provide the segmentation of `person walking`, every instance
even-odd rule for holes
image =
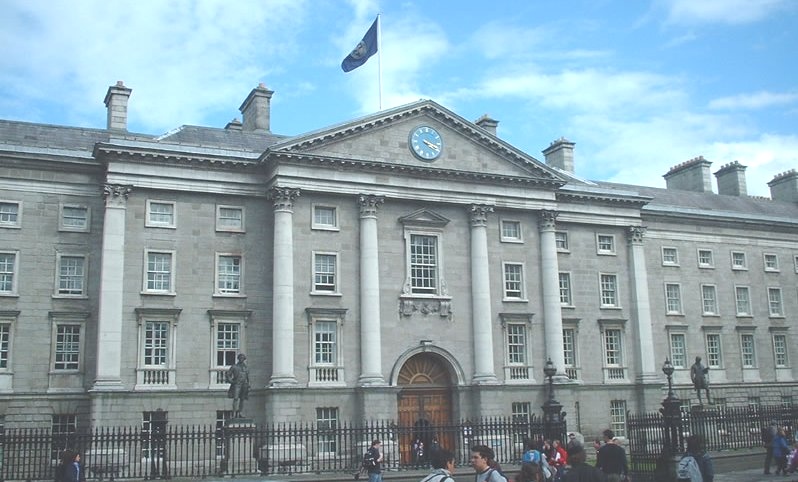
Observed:
[[[420,482],[454,482],[452,475],[454,474],[455,464],[455,457],[452,451],[438,447],[436,451],[430,454],[431,463],[433,468],[432,472],[421,480]]]
[[[471,454],[470,458],[471,464],[474,469],[476,474],[475,478],[475,482],[508,482],[507,480],[497,468],[497,464],[495,460],[495,454],[492,448],[485,445],[477,445],[471,448]]]
[[[606,476],[597,468],[585,463],[586,455],[583,445],[579,444],[571,447],[567,451],[570,468],[562,475],[561,482],[608,482]]]
[[[63,451],[60,463],[56,468],[55,481],[58,482],[80,482],[83,477],[80,461],[81,458],[79,453],[67,449]]]
[[[602,435],[604,443],[598,451],[597,456],[596,467],[604,473],[608,482],[619,482],[625,477],[628,472],[627,460],[624,449],[614,440],[615,436],[613,430],[608,429],[603,431]]]
[[[372,442],[368,452],[369,453],[368,458],[372,461],[370,465],[367,469],[368,477],[369,482],[382,482],[381,464],[383,460],[383,454],[381,450],[381,441],[375,438]]]
[[[777,426],[775,421],[772,421],[770,425],[762,430],[762,440],[766,453],[764,463],[764,474],[769,476],[771,467],[773,460],[773,442],[777,434]]]
[[[783,475],[787,475],[787,457],[789,454],[789,446],[786,440],[785,432],[783,428],[778,428],[772,445],[773,457],[776,463],[776,475],[782,474]]]
[[[698,435],[691,435],[686,440],[686,451],[679,464],[680,469],[683,466],[688,468],[693,463],[690,459],[694,461],[698,469],[700,476],[700,480],[694,480],[691,477],[691,482],[713,482],[714,478],[714,469],[712,459],[706,451],[704,445],[703,438]],[[691,471],[686,470],[687,474]]]

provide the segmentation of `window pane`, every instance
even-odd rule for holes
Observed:
[[[753,335],[747,334],[742,334],[741,337],[741,342],[742,362],[744,367],[750,368],[755,366],[754,339]]]
[[[570,273],[559,273],[559,282],[560,304],[568,306],[572,305],[571,300]]]
[[[410,251],[411,285],[413,293],[433,294],[437,294],[437,238],[434,236],[411,234]]]
[[[170,203],[166,203],[150,202],[150,208],[149,219],[151,223],[155,224],[170,225],[174,225],[174,205]]]
[[[332,292],[336,291],[336,255],[332,254],[315,254],[314,281],[314,290]]]
[[[676,284],[666,284],[666,292],[667,306],[666,308],[668,313],[681,313],[681,305],[680,290],[680,286]]]
[[[241,256],[219,256],[218,261],[218,289],[219,293],[240,293],[241,261]]]
[[[719,334],[713,334],[706,334],[706,340],[707,362],[710,368],[721,368],[721,339]]]
[[[225,367],[234,365],[236,362],[237,353],[240,347],[240,325],[237,323],[220,323],[217,325],[216,338],[216,363],[217,367]]]
[[[11,253],[0,253],[0,292],[7,293],[12,293],[14,290],[14,283],[15,265],[16,255]]]
[[[169,322],[146,322],[145,329],[144,356],[144,365],[149,366],[165,367],[167,363],[168,338]]]
[[[16,225],[18,222],[18,217],[19,205],[16,203],[0,202],[0,225]]]
[[[54,370],[75,370],[79,369],[80,337],[80,325],[58,325],[56,328],[56,338]]]
[[[337,323],[333,321],[317,321],[315,324],[315,364],[321,364],[332,365],[336,364],[336,351]]]
[[[616,297],[616,279],[615,275],[601,275],[600,279],[601,281],[601,304],[607,306],[614,306],[617,304]]]
[[[555,237],[556,249],[566,251],[569,249],[568,244],[568,239],[567,232],[561,232],[557,231],[559,232],[555,232]]]
[[[10,351],[10,324],[0,324],[0,369],[8,368],[8,364]]]
[[[749,315],[750,311],[749,292],[747,287],[735,287],[736,301],[736,307],[738,315]]]
[[[87,227],[88,217],[88,210],[84,207],[80,207],[64,206],[62,210],[62,225],[65,227],[79,229],[83,229]]]
[[[521,231],[520,222],[516,221],[502,221],[502,238],[517,240],[521,239]]]
[[[243,212],[242,208],[224,207],[219,207],[219,214],[218,223],[220,228],[233,229],[241,229],[243,226]]]
[[[775,363],[777,367],[785,367],[788,365],[787,348],[787,344],[786,335],[780,334],[773,335],[774,353]]]
[[[172,257],[170,253],[148,253],[147,284],[147,289],[154,291],[162,291],[166,292],[170,291],[171,285],[171,261]]]
[[[671,357],[672,365],[676,368],[684,368],[686,365],[685,340],[685,334],[671,334],[670,338],[671,350]]]
[[[505,264],[504,267],[505,291],[505,297],[510,298],[515,298],[519,299],[523,297],[522,292],[523,281],[522,276],[522,265],[518,264]]]
[[[336,209],[333,207],[315,206],[314,211],[314,224],[318,225],[323,226],[335,227],[337,225],[336,214]]]
[[[79,295],[83,294],[84,286],[84,266],[85,260],[83,257],[63,256],[60,257],[58,294],[65,295]]]
[[[524,325],[520,324],[507,324],[507,336],[508,362],[511,364],[515,364],[526,365],[526,330]]]
[[[717,314],[716,290],[715,286],[709,285],[702,285],[702,298],[703,314]]]
[[[607,366],[622,366],[621,341],[621,331],[617,329],[608,329],[604,331],[605,341],[605,361]]]
[[[563,329],[564,360],[565,367],[575,367],[576,363],[575,330],[573,329]]]

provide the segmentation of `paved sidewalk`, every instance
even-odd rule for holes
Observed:
[[[716,474],[714,480],[716,482],[798,482],[798,473],[790,474],[786,476],[776,475],[772,472],[771,475],[764,475],[761,468],[759,469],[752,469]]]

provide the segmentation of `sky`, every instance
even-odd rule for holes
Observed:
[[[575,143],[575,175],[586,179],[665,187],[663,176],[673,166],[701,155],[712,163],[712,172],[735,160],[746,166],[748,194],[769,197],[767,182],[780,173],[798,167],[798,0],[253,0],[136,0],[1,0],[0,39],[0,119],[95,128],[106,127],[105,92],[120,79],[131,89],[128,130],[157,136],[183,125],[222,127],[242,114],[237,110],[250,91],[261,82],[273,91],[270,129],[276,134],[299,135],[421,99],[431,99],[472,122],[485,114],[499,121],[497,136],[539,160],[552,141],[564,137]],[[380,52],[361,67],[344,74],[339,65],[366,32],[378,13],[381,19]]]

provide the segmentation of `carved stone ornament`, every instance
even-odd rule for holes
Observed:
[[[647,229],[645,226],[629,226],[627,232],[627,237],[629,242],[637,244],[643,242],[643,238]]]
[[[474,227],[487,226],[487,217],[488,213],[495,211],[492,206],[484,205],[477,205],[475,204],[470,206],[469,210],[471,226]]]
[[[432,314],[437,314],[448,321],[452,320],[451,305],[451,299],[423,299],[417,298],[413,299],[405,298],[400,299],[399,311],[402,316],[409,317],[418,314],[425,316]]]
[[[128,197],[132,190],[131,186],[111,184],[103,184],[103,195],[107,206],[125,206]]]
[[[369,195],[359,195],[358,200],[360,207],[360,217],[377,217],[377,209],[379,205],[383,204],[385,199],[381,196]]]
[[[556,219],[559,213],[553,210],[541,210],[539,214],[539,230],[554,230],[556,227]]]
[[[293,201],[300,196],[300,190],[291,188],[279,187],[273,187],[267,194],[267,198],[273,201],[275,210],[286,210],[291,211],[293,208]]]

